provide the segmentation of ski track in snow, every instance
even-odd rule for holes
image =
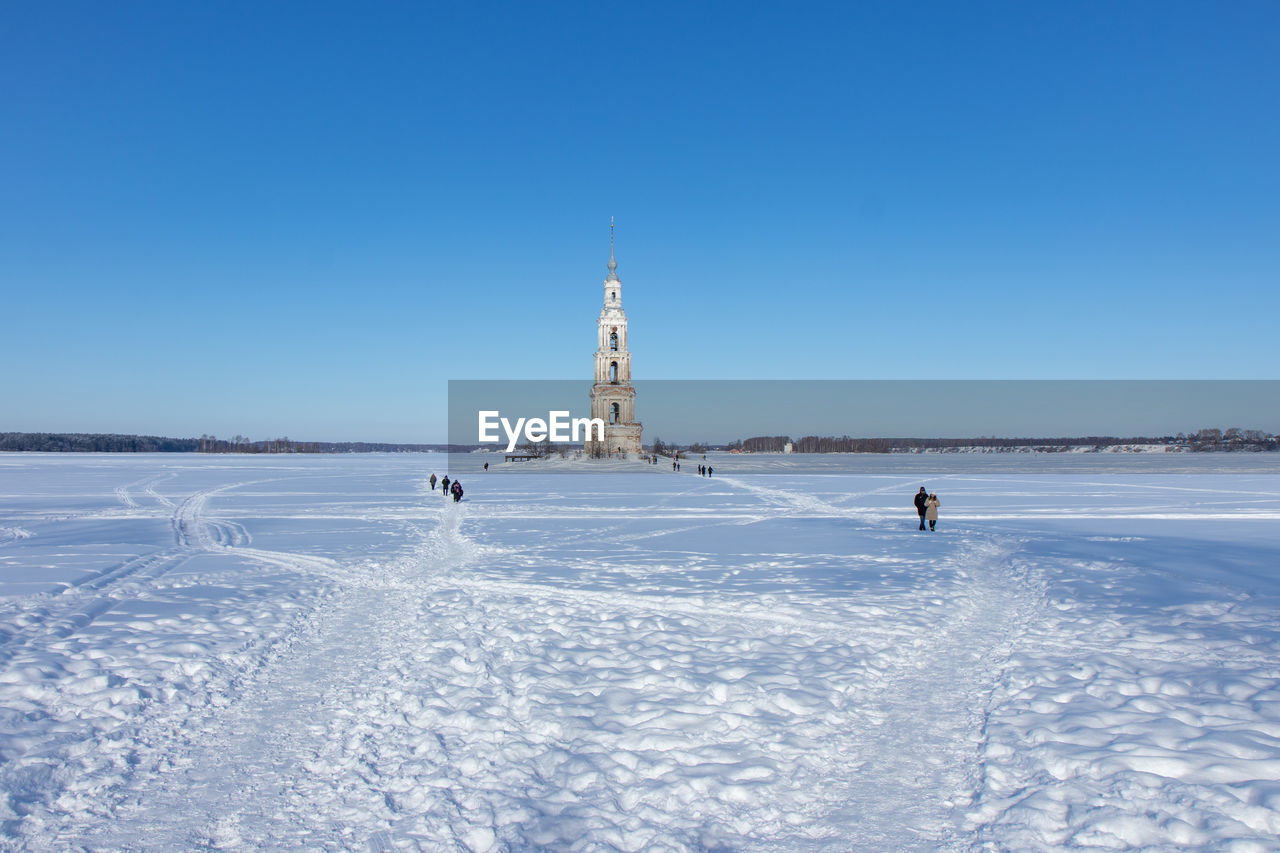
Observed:
[[[208,707],[155,715],[134,737],[127,780],[113,791],[109,817],[82,836],[62,828],[59,840],[96,848],[151,849],[361,846],[382,834],[413,849],[755,849],[933,849],[951,834],[974,779],[981,706],[1006,642],[1033,603],[1000,573],[1005,553],[980,541],[952,556],[971,582],[934,600],[930,630],[911,617],[878,635],[856,621],[857,607],[823,620],[784,601],[712,606],[698,599],[512,581],[476,570],[504,557],[504,549],[477,545],[462,530],[485,525],[484,511],[473,506],[447,507],[423,547],[386,566],[362,566],[250,675],[211,692]],[[243,483],[192,494],[174,514],[180,547],[226,548],[219,526],[201,522],[208,499]],[[794,491],[745,489],[799,513],[829,514],[832,507]]]
[[[941,534],[916,534],[910,506],[896,516],[870,504],[885,495],[906,504],[918,480],[896,477],[806,491],[787,477],[643,480],[616,514],[598,512],[595,495],[468,481],[468,501],[456,506],[412,481],[405,506],[369,488],[368,508],[280,503],[260,486],[323,476],[310,471],[244,479],[245,467],[193,489],[175,472],[153,473],[112,490],[126,513],[44,510],[15,515],[10,547],[47,538],[38,522],[124,519],[168,523],[172,542],[66,583],[62,589],[7,602],[0,645],[0,850],[824,850],[1273,849],[1279,825],[1280,727],[1280,666],[1272,597],[1250,592],[1129,612],[1089,598],[1177,580],[1162,568],[1107,555],[1150,545],[1144,536],[1047,537],[1014,524],[974,526],[946,516],[975,478],[954,478]],[[393,548],[345,558],[257,547],[247,525],[210,508],[253,493],[277,518],[328,525],[388,523]],[[284,541],[258,523],[258,539]]]
[[[242,487],[247,483],[237,483],[194,493],[176,508],[171,521],[176,541],[176,546],[129,559],[116,566],[69,585],[58,594],[44,599],[39,605],[16,620],[22,627],[0,641],[0,665],[7,663],[25,647],[42,648],[88,626],[98,617],[126,598],[133,596],[197,553],[236,548],[236,553],[264,562],[287,566],[329,567],[332,561],[296,555],[275,554],[266,551],[235,547],[250,539],[241,525],[205,518],[205,508],[211,496]],[[159,500],[163,507],[174,508],[173,501]],[[132,506],[138,506],[127,499],[127,489],[122,499]],[[142,482],[152,483],[155,477]]]
[[[240,525],[207,517],[208,498],[247,485],[239,482],[195,492],[177,505],[153,491],[156,484],[174,475],[152,476],[114,489],[119,502],[139,510],[132,491],[142,486],[160,511],[169,512],[175,542],[64,584],[58,592],[27,597],[6,614],[7,631],[0,641],[0,717],[5,735],[25,730],[24,736],[5,738],[0,780],[6,795],[5,835],[25,822],[38,827],[51,818],[107,817],[98,796],[136,756],[137,723],[167,709],[181,717],[190,709],[188,692],[199,698],[212,666],[200,657],[213,648],[201,636],[240,634],[236,661],[258,646],[271,646],[276,630],[257,631],[245,615],[230,616],[238,632],[217,624],[218,615],[189,619],[182,614],[154,620],[122,616],[117,609],[132,609],[167,586],[182,587],[186,582],[172,583],[164,576],[201,554],[227,554],[265,564],[313,571],[334,566],[332,560],[235,547],[249,539]],[[140,641],[98,650],[91,634],[96,622],[111,613],[117,622],[103,634],[139,631]],[[66,849],[56,834],[43,840],[38,832],[27,841],[32,849]],[[287,602],[257,611],[264,616],[272,609],[287,613]],[[39,806],[52,806],[47,818]]]

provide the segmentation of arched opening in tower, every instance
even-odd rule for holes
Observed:
[[[612,361],[610,367],[610,382],[613,384],[618,384],[618,362]]]
[[[610,405],[610,424],[618,424],[620,417],[620,408],[619,404],[615,402]]]

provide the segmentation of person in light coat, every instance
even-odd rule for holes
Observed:
[[[936,494],[930,494],[925,502],[926,511],[925,518],[928,522],[930,532],[934,531],[938,516],[938,510],[940,502]]]

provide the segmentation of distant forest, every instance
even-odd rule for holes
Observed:
[[[449,445],[354,442],[300,442],[285,438],[254,441],[238,435],[230,439],[220,439],[209,434],[196,438],[173,438],[156,436],[113,434],[95,434],[17,433],[0,433],[0,451],[63,452],[192,452],[215,453],[323,453],[448,451]]]
[[[676,452],[705,452],[710,449],[739,450],[745,452],[782,452],[788,442],[796,453],[881,453],[958,450],[972,448],[991,450],[1033,449],[1044,452],[1059,452],[1081,447],[1100,449],[1128,445],[1160,445],[1193,452],[1255,452],[1280,450],[1280,437],[1259,430],[1229,429],[1207,429],[1167,436],[1143,437],[1092,436],[1055,438],[880,438],[759,436],[743,439],[717,448],[701,443],[681,447],[655,438],[652,451],[661,454]],[[286,437],[254,441],[239,435],[224,440],[211,435],[189,438],[121,434],[29,433],[0,433],[0,452],[28,451],[33,452],[344,453],[389,452],[466,452],[476,448],[470,445],[381,443],[371,442],[299,442]],[[545,448],[531,447],[529,453]]]
[[[747,452],[782,452],[788,442],[796,453],[883,453],[970,448],[999,450],[1029,448],[1047,452],[1064,451],[1074,447],[1090,447],[1098,449],[1128,445],[1162,445],[1195,452],[1252,452],[1280,450],[1280,437],[1257,430],[1232,429],[1202,429],[1192,433],[1153,437],[1124,437],[1098,436],[1055,438],[997,438],[993,437],[924,439],[918,438],[866,438],[805,436],[794,440],[787,436],[760,436],[744,439],[729,445],[727,449]]]

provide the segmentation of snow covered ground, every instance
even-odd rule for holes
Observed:
[[[1147,455],[843,457],[714,456],[714,479],[664,466],[499,466],[485,475],[462,463],[466,500],[456,507],[424,484],[446,461],[435,455],[248,457],[0,454],[0,848],[19,850],[985,850],[1280,850],[1280,461],[1267,456]],[[921,484],[942,498],[939,532],[918,533],[910,499]]]

